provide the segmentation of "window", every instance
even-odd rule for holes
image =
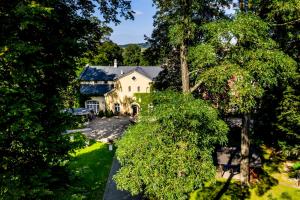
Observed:
[[[129,92],[131,92],[131,86],[129,86],[128,89]]]
[[[138,86],[137,89],[138,92],[140,92],[140,86]]]
[[[136,79],[135,75],[134,77],[133,75],[132,80],[135,81]]]
[[[100,112],[99,111],[99,102],[98,101],[88,100],[90,101],[86,101],[86,107],[87,109],[92,110],[96,113]]]
[[[120,113],[120,105],[121,104],[117,103],[114,105],[115,113]]]
[[[114,89],[114,84],[111,84],[111,88]]]

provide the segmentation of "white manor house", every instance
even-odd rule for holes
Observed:
[[[96,114],[100,111],[110,110],[114,112],[114,113],[135,115],[139,113],[141,99],[137,99],[133,94],[140,93],[150,93],[151,86],[155,79],[162,70],[162,68],[158,66],[148,66],[144,67],[136,66],[117,66],[117,62],[115,59],[114,66],[86,66],[80,76],[80,93],[89,98],[85,102],[85,108],[93,110]]]

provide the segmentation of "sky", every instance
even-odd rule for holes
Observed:
[[[110,24],[113,29],[113,33],[111,35],[110,39],[114,42],[120,45],[124,44],[133,43],[141,43],[145,42],[144,37],[144,35],[151,36],[151,35],[153,28],[153,17],[155,13],[156,9],[152,5],[152,0],[132,0],[132,9],[136,12],[135,15],[135,19],[133,20],[126,20],[122,19],[120,24],[116,26],[114,24]]]
[[[146,42],[144,39],[144,35],[151,36],[151,34],[153,30],[153,17],[156,11],[156,9],[152,4],[152,0],[132,0],[132,8],[135,12],[135,19],[133,20],[127,20],[121,19],[121,23],[119,25],[115,26],[114,24],[110,24],[110,26],[113,30],[113,34],[112,32],[110,39],[114,42],[120,45],[132,43],[141,43]],[[233,9],[230,9],[225,11],[227,12],[225,13],[230,14],[234,13]],[[237,0],[233,0],[233,2],[237,3]]]

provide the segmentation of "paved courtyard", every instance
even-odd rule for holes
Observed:
[[[114,140],[120,137],[123,133],[126,128],[131,124],[130,119],[129,117],[117,116],[110,118],[97,118],[89,123],[88,127],[86,127],[91,129],[90,131],[84,132],[85,135],[92,139],[103,142],[107,142],[110,140]]]

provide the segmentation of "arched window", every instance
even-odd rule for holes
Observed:
[[[131,86],[129,86],[128,89],[129,92],[131,92]]]
[[[138,86],[137,89],[138,92],[140,92],[140,86]]]
[[[120,113],[120,104],[119,103],[115,103],[114,106],[115,113]]]
[[[85,105],[87,109],[92,110],[96,113],[100,112],[99,111],[99,102],[94,100],[87,100]]]

